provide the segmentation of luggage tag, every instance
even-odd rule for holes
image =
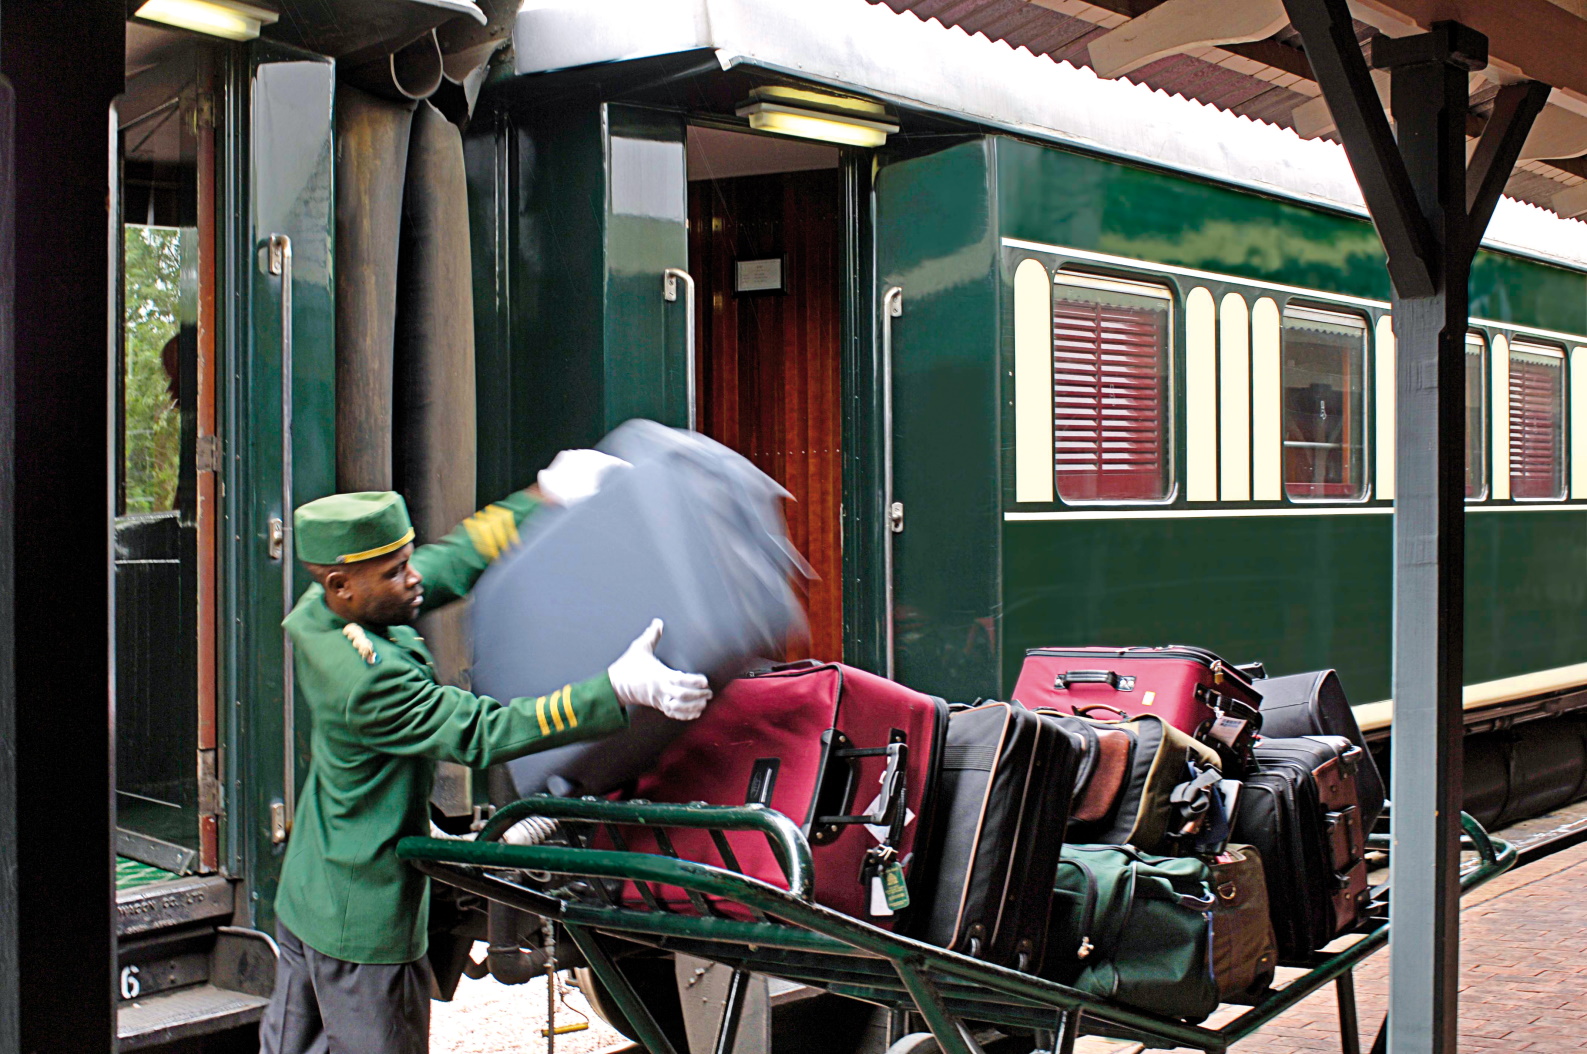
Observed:
[[[896,804],[891,824],[885,831],[878,826],[867,825],[867,829],[878,838],[879,844],[867,850],[862,868],[862,880],[869,880],[869,914],[874,917],[888,917],[910,906],[910,897],[902,863],[894,843],[901,840],[906,825],[914,819],[914,813],[908,809],[904,789],[905,772],[898,767],[898,758],[890,755],[888,769],[881,775],[884,789],[894,780],[898,780]],[[887,795],[883,794],[871,807],[873,812]]]
[[[1236,775],[1244,775],[1255,767],[1254,744],[1262,723],[1259,711],[1245,703],[1225,697],[1216,717],[1200,738],[1219,753],[1225,769]]]
[[[908,907],[911,902],[902,864],[899,860],[897,851],[891,845],[879,845],[867,852],[865,870],[869,877],[869,914],[878,917],[890,916]]]

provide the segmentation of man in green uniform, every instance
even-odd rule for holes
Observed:
[[[422,1054],[428,1047],[429,985],[426,964],[429,880],[394,854],[399,838],[428,832],[428,805],[436,759],[481,768],[532,752],[615,731],[627,725],[626,705],[649,705],[677,719],[698,717],[710,695],[705,677],[672,671],[653,656],[661,625],[655,621],[606,672],[539,697],[500,701],[437,683],[432,657],[410,624],[422,614],[464,597],[487,566],[517,540],[520,527],[546,496],[571,499],[593,493],[606,466],[594,452],[565,452],[541,477],[540,487],[514,494],[476,513],[438,543],[416,547],[404,500],[393,492],[342,493],[308,503],[295,512],[296,552],[315,579],[284,623],[295,649],[298,689],[312,711],[311,761],[292,829],[275,903],[279,954],[275,993],[261,1024],[261,1049],[267,1054],[396,1052]]]

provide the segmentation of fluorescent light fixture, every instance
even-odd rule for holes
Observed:
[[[135,17],[233,41],[245,41],[257,38],[263,25],[273,24],[280,18],[276,12],[236,0],[148,0],[136,11]]]
[[[768,86],[753,88],[750,100],[736,110],[737,114],[748,118],[751,128],[760,131],[859,147],[878,147],[884,144],[888,135],[897,131],[899,126],[879,103],[789,87]]]

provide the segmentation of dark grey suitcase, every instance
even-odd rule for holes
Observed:
[[[1055,878],[1084,742],[1052,718],[1000,701],[961,710],[950,716],[936,808],[938,830],[935,841],[938,861],[923,922],[923,940],[1015,969],[1035,969],[1044,955]]]
[[[1381,813],[1386,796],[1383,780],[1357,723],[1337,673],[1329,669],[1264,679],[1255,682],[1263,695],[1261,733],[1265,738],[1277,739],[1319,735],[1342,736],[1363,750],[1357,767],[1356,782],[1364,828],[1369,832]]]
[[[783,533],[780,503],[787,493],[740,455],[702,436],[636,420],[620,427],[600,447],[633,463],[608,475],[599,494],[569,509],[547,509],[534,519],[521,544],[490,568],[473,590],[471,607],[475,652],[473,689],[498,698],[539,695],[603,671],[656,616],[666,623],[657,656],[675,669],[705,673],[718,688],[766,656],[778,654],[804,627],[803,611],[792,581],[806,567]],[[508,764],[518,793],[605,794],[638,775],[681,730],[682,724],[647,710],[635,713],[630,729],[604,739],[533,754]]]
[[[1359,924],[1368,902],[1365,838],[1356,780],[1367,752],[1338,735],[1259,740],[1255,750],[1258,769],[1245,778],[1233,840],[1255,846],[1261,855],[1281,964],[1308,965],[1316,951]]]

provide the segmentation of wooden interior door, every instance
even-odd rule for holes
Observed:
[[[700,431],[742,453],[791,492],[795,500],[785,505],[789,536],[820,576],[808,585],[809,643],[791,642],[788,658],[842,659],[842,622],[840,304],[842,252],[842,186],[840,170],[826,169],[695,182],[690,185],[690,269],[700,288],[697,357]],[[735,265],[739,260],[782,260],[783,291],[735,292]]]

